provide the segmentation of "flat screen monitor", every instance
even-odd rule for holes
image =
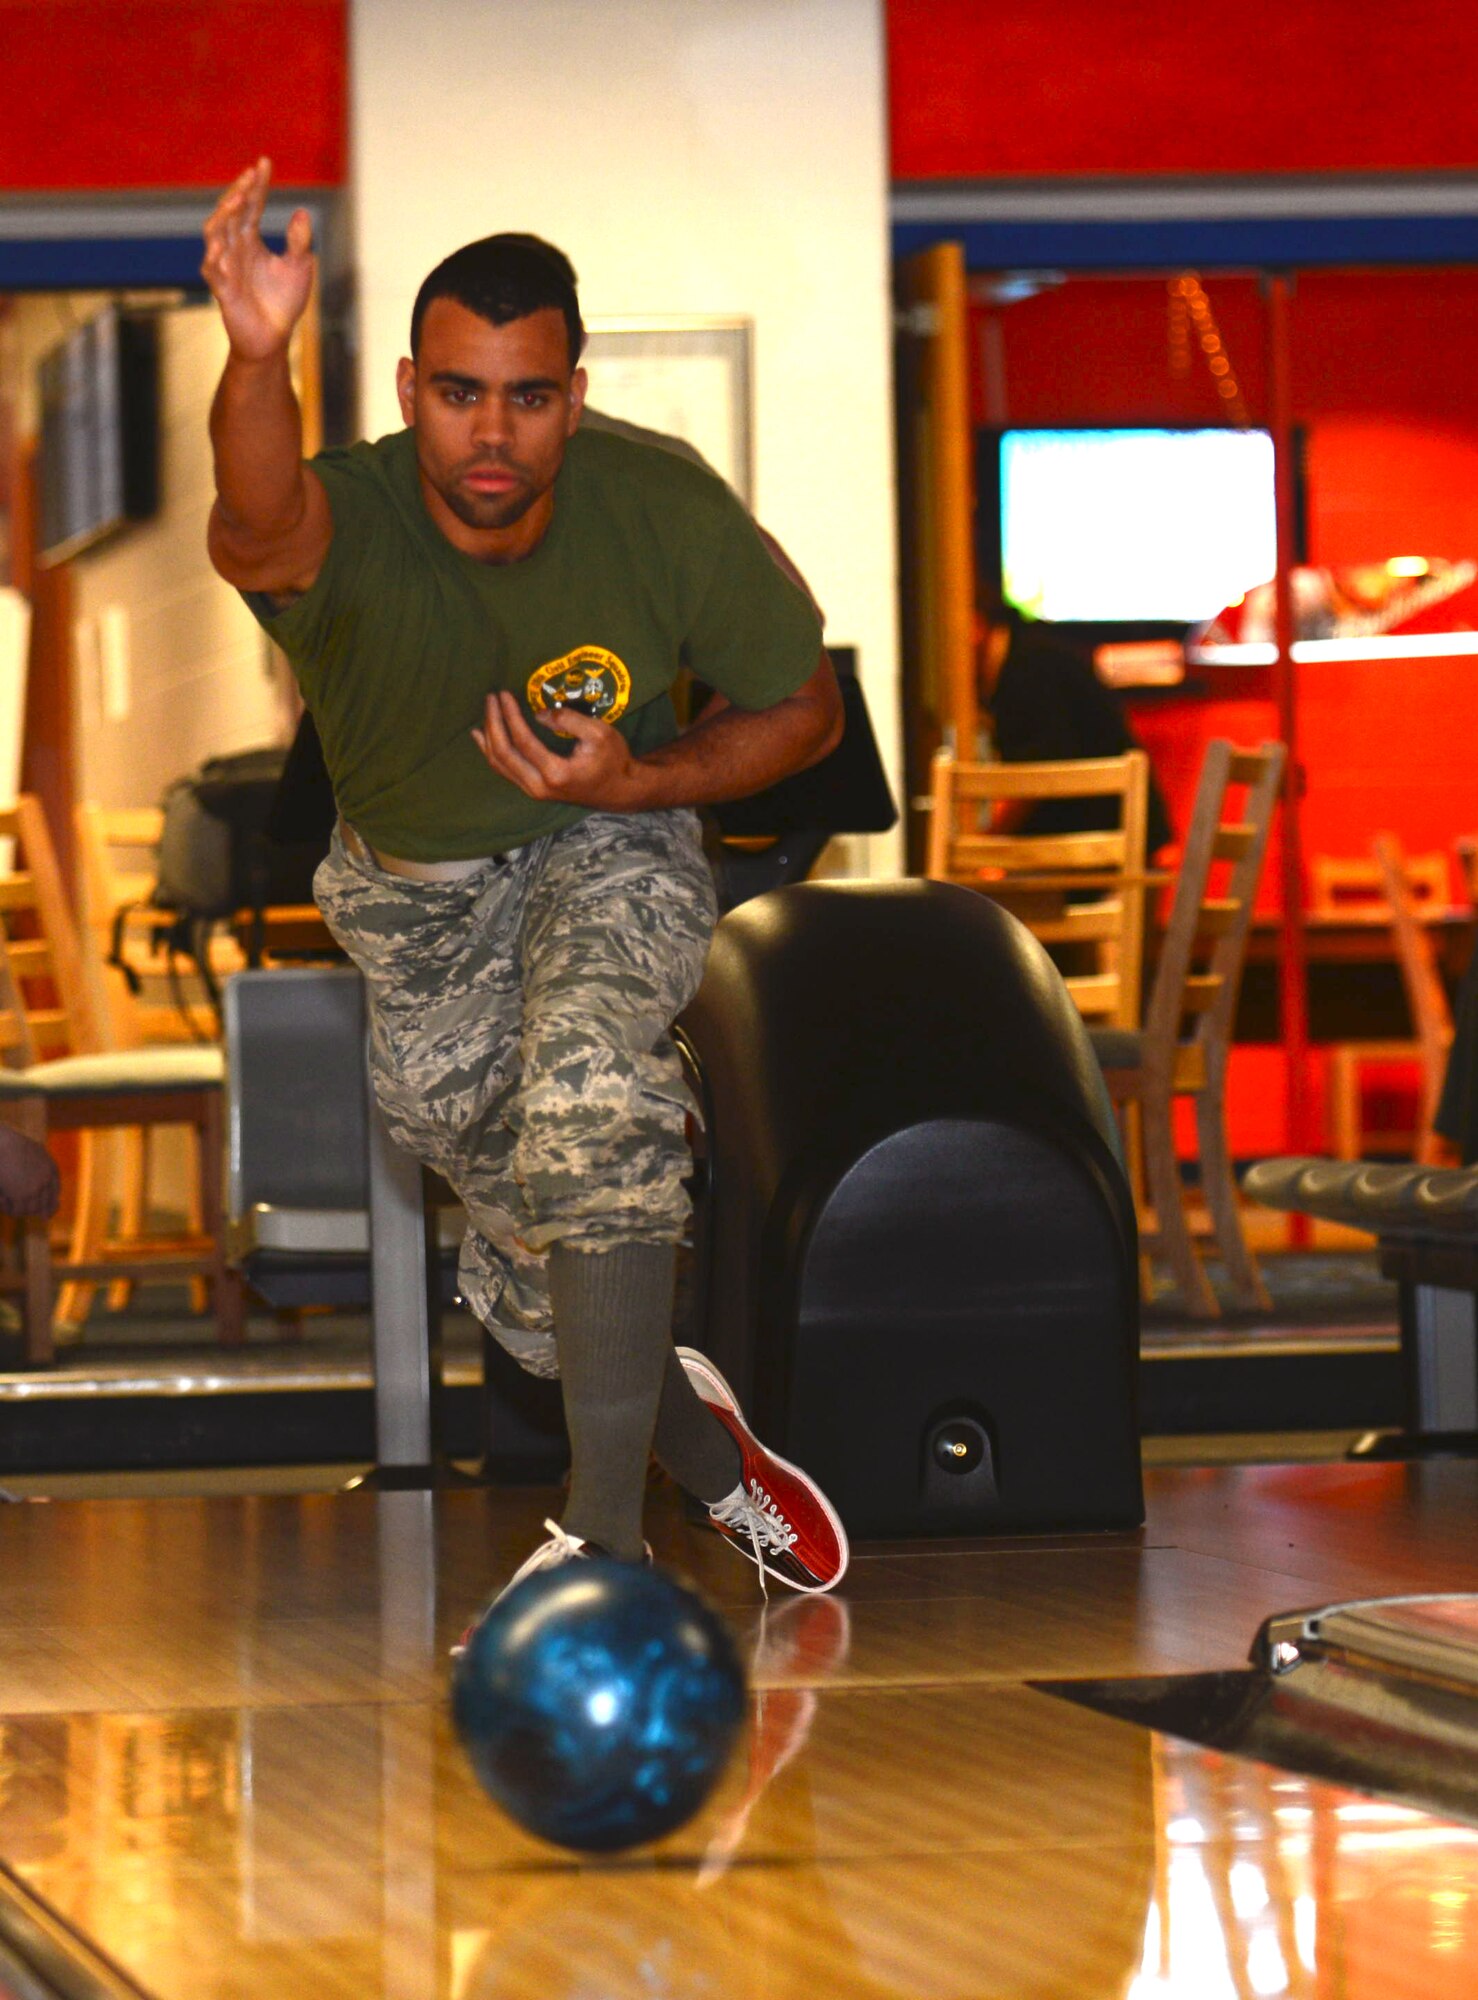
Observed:
[[[1104,428],[1009,429],[996,435],[1001,575],[1004,598],[1028,617],[1093,627],[1193,624],[1205,620],[1275,573],[1274,449],[1268,433],[1254,429]],[[982,459],[982,515],[991,512],[985,486],[990,460]]]
[[[155,321],[108,307],[47,352],[39,362],[41,418],[40,481],[40,559],[48,564],[63,561],[131,521],[149,518],[158,505],[158,347]]]

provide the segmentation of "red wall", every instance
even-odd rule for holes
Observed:
[[[887,0],[893,171],[898,178],[1001,175],[1273,172],[1469,167],[1478,162],[1473,78],[1478,48],[1478,15],[1446,0],[1247,0],[1223,10],[1173,5],[1164,0],[1018,0],[1007,8],[972,0]],[[344,176],[345,0],[4,0],[0,186],[11,191],[214,186],[262,149],[274,154],[283,182],[333,185]]]
[[[1148,0],[887,0],[893,173],[896,178],[1434,170],[1478,165],[1478,12],[1441,0],[1248,0],[1224,11]],[[272,155],[280,184],[332,187],[346,172],[346,0],[0,0],[0,189],[10,192],[217,188],[260,152]],[[1398,552],[1478,554],[1478,295],[1474,280],[1460,274],[1395,280],[1329,275],[1301,279],[1295,307],[1298,405],[1311,427],[1311,532],[1317,561],[1360,561]],[[1309,845],[1357,852],[1377,823],[1394,825],[1413,846],[1435,845],[1478,819],[1469,752],[1478,675],[1459,662],[1392,669],[1308,669],[1302,677]],[[1014,307],[1007,321],[1007,371],[1013,421],[1177,419],[1220,413],[1204,373],[1178,384],[1166,374],[1163,293],[1101,284]],[[1271,711],[1253,702],[1145,706],[1139,725],[1183,813],[1205,736],[1270,734]],[[1216,281],[1210,287],[1245,396],[1255,412],[1263,400],[1261,313],[1252,285]],[[1240,1147],[1268,1151],[1282,1144],[1275,1091],[1256,1078],[1237,1095]]]
[[[1396,554],[1478,558],[1478,271],[1300,274],[1292,305],[1294,415],[1307,426],[1310,557],[1331,566],[1379,561]],[[1302,827],[1305,853],[1364,854],[1375,831],[1393,829],[1411,851],[1450,849],[1455,834],[1478,831],[1478,783],[1471,749],[1478,720],[1478,659],[1302,664],[1298,669],[1300,756],[1307,778]],[[1222,405],[1200,360],[1186,377],[1169,367],[1165,282],[1092,278],[1073,281],[1002,311],[1006,417],[1011,423],[1220,421]],[[1273,704],[1248,693],[1245,682],[1226,696],[1141,699],[1130,708],[1181,826],[1188,815],[1204,744],[1216,735],[1250,743],[1277,734]],[[1253,280],[1207,278],[1205,284],[1228,355],[1254,421],[1266,405],[1262,302]],[[1283,1067],[1276,1051],[1241,1051],[1235,1059],[1231,1108],[1233,1146],[1244,1155],[1283,1148]],[[1264,908],[1279,905],[1276,835],[1261,898]],[[985,416],[985,383],[976,365],[976,416]]]
[[[1294,415],[1307,427],[1310,558],[1331,566],[1380,561],[1397,554],[1478,558],[1478,271],[1300,274],[1292,306]],[[1325,663],[1300,668],[1301,755],[1309,773],[1304,839],[1309,852],[1364,853],[1374,832],[1391,827],[1412,848],[1446,847],[1457,832],[1478,830],[1478,784],[1470,748],[1478,715],[1478,661],[1458,659],[1363,665]],[[1222,405],[1204,364],[1177,378],[1169,364],[1165,283],[1158,280],[1082,279],[1009,307],[1002,314],[1006,415],[1013,424],[1220,421]],[[1141,723],[1181,818],[1188,811],[1202,744],[1214,733],[1270,732],[1271,708],[1225,716],[1220,703],[1188,700],[1142,704]],[[1208,278],[1205,284],[1232,367],[1254,420],[1266,402],[1262,303],[1253,280]],[[985,416],[984,385],[976,371],[976,418]]]
[[[347,0],[67,0],[28,5],[0,1],[0,74],[3,78],[3,111],[0,115],[0,188],[7,193],[148,188],[220,187],[262,152],[272,156],[279,185],[337,185],[345,171]]]
[[[1478,49],[1478,13],[1446,0],[1245,0],[1223,7],[1171,4],[1171,0],[1013,0],[1009,7],[972,0],[887,0],[893,171],[896,178],[1193,173],[1278,173],[1472,167],[1478,159],[1473,81]]]

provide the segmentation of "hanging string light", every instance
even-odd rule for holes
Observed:
[[[1196,350],[1200,351],[1231,422],[1241,428],[1249,428],[1251,420],[1206,292],[1196,272],[1187,272],[1169,281],[1167,333],[1171,373],[1182,378],[1190,374]]]
[[[1189,376],[1192,365],[1192,355],[1189,305],[1181,277],[1169,281],[1167,296],[1167,327],[1168,361],[1172,376],[1183,379]]]

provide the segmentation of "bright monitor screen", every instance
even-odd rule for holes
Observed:
[[[1156,621],[1192,623],[1209,618],[1274,573],[1276,540],[1273,443],[1266,432],[1217,429],[1006,430],[999,443],[1003,595],[1025,615],[1055,621],[1093,623]]]

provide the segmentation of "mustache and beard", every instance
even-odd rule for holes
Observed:
[[[507,527],[521,519],[539,496],[539,490],[530,469],[503,453],[482,453],[461,463],[448,474],[444,483],[436,481],[438,492],[454,515],[467,526],[478,529]],[[505,492],[483,493],[465,488],[462,482],[474,473],[491,471],[510,475],[517,483]]]

